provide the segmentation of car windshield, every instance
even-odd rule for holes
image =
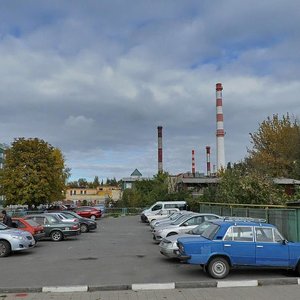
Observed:
[[[5,225],[6,224],[1,223],[0,224],[0,230],[4,230],[9,228]]]
[[[26,219],[26,222],[30,225],[34,227],[41,226],[39,224],[34,221],[30,219]]]
[[[190,234],[197,235],[201,235],[205,230],[207,228],[213,223],[209,222],[205,221],[207,222],[204,222],[199,225],[193,229],[188,232]]]
[[[174,225],[178,225],[181,224],[182,221],[188,218],[188,216],[187,215],[183,215],[181,216],[173,222],[170,224]]]
[[[72,216],[77,218],[81,218],[77,213],[68,211],[69,212],[64,212],[65,216],[66,215]]]
[[[74,216],[73,216],[69,214],[63,213],[59,214],[65,219],[74,219]]]
[[[214,237],[216,233],[219,229],[220,226],[216,224],[212,223],[210,223],[210,225],[205,229],[201,235],[203,237],[207,239],[208,239],[212,240]]]

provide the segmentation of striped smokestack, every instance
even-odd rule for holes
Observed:
[[[225,136],[224,129],[223,117],[222,98],[222,92],[223,88],[221,83],[217,83],[216,86],[216,123],[217,150],[217,171],[218,171],[223,168],[225,168],[225,157],[224,138],[224,134]]]
[[[195,177],[195,152],[196,151],[192,150],[192,173]]]
[[[159,126],[157,127],[158,131],[158,173],[162,173],[163,171],[163,163],[162,156],[163,158],[162,145],[162,126]]]
[[[211,172],[210,157],[210,146],[206,146],[206,153],[207,169],[207,175],[208,177],[211,176]]]

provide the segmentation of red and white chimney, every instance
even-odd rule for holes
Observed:
[[[217,171],[218,171],[223,168],[225,169],[225,156],[224,137],[225,134],[224,129],[223,108],[222,105],[222,92],[223,88],[221,83],[217,83],[216,86],[216,128],[217,148]]]
[[[163,171],[163,158],[162,141],[162,126],[159,126],[157,127],[158,131],[158,173],[162,173]]]
[[[196,151],[192,150],[192,173],[195,178],[195,152]]]
[[[210,146],[206,146],[206,154],[207,170],[207,175],[208,177],[211,176],[211,172],[210,157]]]

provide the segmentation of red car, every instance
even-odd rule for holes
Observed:
[[[12,218],[13,223],[13,227],[22,230],[30,232],[33,236],[35,240],[36,242],[45,236],[44,227],[41,225],[29,219],[27,220],[20,218]]]
[[[100,218],[102,215],[101,211],[96,208],[87,206],[81,206],[83,207],[79,207],[74,210],[76,213],[82,217],[90,218],[94,220]]]

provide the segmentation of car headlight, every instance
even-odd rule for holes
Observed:
[[[23,236],[17,235],[13,235],[12,238],[20,240],[23,240]]]

